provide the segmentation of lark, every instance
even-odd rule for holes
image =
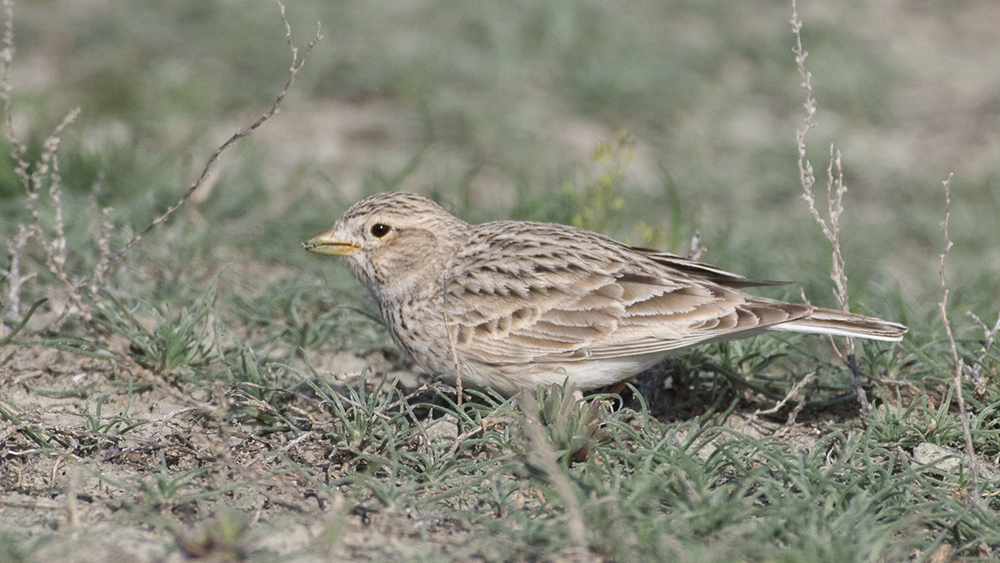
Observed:
[[[353,205],[331,229],[303,244],[311,252],[344,257],[354,274],[377,304],[393,340],[425,371],[432,374],[454,374],[509,395],[526,388],[568,381],[583,391],[619,383],[669,357],[683,354],[701,344],[749,337],[772,330],[825,334],[899,342],[907,327],[871,317],[750,295],[741,289],[775,282],[755,282],[722,269],[666,252],[631,247],[594,232],[560,224],[518,221],[499,221],[474,225],[458,219],[429,199],[407,192],[377,193]]]

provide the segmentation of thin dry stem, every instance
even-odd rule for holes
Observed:
[[[795,42],[794,52],[798,70],[806,96],[804,104],[806,114],[802,126],[796,133],[800,182],[803,191],[802,197],[807,203],[810,213],[832,246],[831,278],[835,287],[835,295],[842,311],[849,312],[849,303],[846,270],[839,239],[840,229],[839,220],[844,210],[842,202],[847,189],[843,179],[842,154],[830,145],[830,163],[827,170],[827,200],[826,219],[818,211],[813,189],[815,182],[814,169],[806,157],[805,139],[808,132],[815,124],[817,104],[813,96],[810,73],[805,69],[805,61],[808,56],[802,45],[801,34],[802,22],[798,15],[796,1],[792,0],[792,13],[791,24]],[[853,375],[854,386],[863,415],[870,418],[873,412],[862,385],[861,375],[856,360],[853,337],[846,337],[846,354],[837,353],[845,357]]]
[[[796,1],[792,0],[792,15],[791,24],[796,43],[793,52],[796,57],[796,66],[802,80],[801,87],[805,90],[806,98],[804,105],[806,112],[802,128],[797,130],[796,135],[800,181],[804,191],[803,197],[809,204],[811,210],[815,209],[815,204],[812,194],[812,187],[815,181],[814,172],[812,166],[806,158],[805,136],[815,124],[815,116],[817,109],[817,104],[812,95],[811,74],[805,68],[804,63],[809,54],[803,49],[801,37],[802,22],[797,13]]]
[[[974,388],[974,392],[977,397],[982,396],[986,393],[986,387],[990,379],[981,374],[982,364],[990,350],[1000,329],[1000,314],[992,328],[989,328],[980,318],[970,311],[966,314],[974,320],[983,331],[984,335],[983,346],[974,363],[971,367],[968,366]]]
[[[37,272],[32,271],[21,275],[21,260],[27,243],[33,235],[33,231],[20,224],[18,233],[13,241],[7,239],[6,244],[10,260],[10,265],[8,269],[0,269],[0,273],[8,280],[8,316],[14,318],[20,317],[20,306],[21,292],[23,284],[36,276]],[[6,336],[4,327],[0,323],[0,337]]]
[[[847,284],[847,279],[844,260],[842,256],[839,238],[840,228],[839,220],[843,210],[843,198],[847,191],[843,181],[842,154],[831,144],[830,148],[831,158],[827,173],[828,214],[830,219],[830,229],[823,228],[825,233],[832,246],[832,265],[831,278],[835,285],[838,303],[843,311],[849,311]],[[848,353],[853,353],[852,339],[848,339]]]
[[[832,267],[831,276],[836,288],[835,294],[842,310],[849,311],[845,265],[840,248],[839,236],[840,228],[839,219],[844,210],[843,205],[843,198],[847,191],[843,178],[842,156],[840,151],[830,145],[830,163],[827,170],[827,218],[822,217],[818,210],[812,188],[815,182],[814,170],[806,155],[805,139],[808,132],[815,124],[817,105],[812,93],[811,74],[805,68],[804,64],[808,54],[803,48],[801,38],[802,22],[797,13],[795,0],[791,3],[793,12],[791,22],[796,44],[792,51],[796,56],[796,66],[802,80],[801,86],[805,90],[806,98],[804,105],[806,112],[802,127],[797,130],[796,136],[800,182],[803,191],[802,198],[807,202],[810,213],[832,246]]]
[[[23,231],[19,234],[20,249],[17,253],[19,257],[24,245],[32,235],[36,238],[44,253],[46,267],[65,287],[71,302],[55,322],[59,323],[73,305],[86,314],[81,295],[65,270],[67,258],[67,241],[65,231],[65,218],[62,197],[60,164],[58,155],[62,137],[67,127],[74,122],[80,112],[80,107],[68,113],[44,142],[42,155],[33,172],[29,174],[29,164],[24,158],[26,145],[18,141],[13,122],[10,70],[15,51],[13,21],[13,1],[2,0],[5,18],[3,40],[4,45],[0,57],[0,91],[5,113],[5,135],[11,146],[11,156],[15,164],[15,173],[26,192],[24,203],[33,220],[27,236]],[[41,217],[36,205],[47,184],[48,195],[54,216],[52,228],[53,238],[49,240],[42,226]],[[28,278],[17,275],[11,282],[11,293],[19,297],[22,283]]]
[[[958,353],[952,329],[947,313],[947,304],[949,293],[946,280],[945,269],[946,258],[953,244],[950,239],[948,230],[951,204],[950,187],[953,174],[949,174],[948,178],[943,183],[946,201],[945,217],[941,223],[945,245],[940,258],[939,276],[943,295],[939,307],[948,339],[953,362],[953,384],[955,388],[954,397],[957,403],[964,436],[966,443],[966,453],[972,478],[973,490],[970,496],[970,504],[978,503],[980,496],[978,462],[976,457],[962,389],[962,382],[963,362]]]
[[[104,275],[111,256],[111,250],[110,246],[113,226],[110,216],[112,211],[111,207],[99,208],[98,197],[103,185],[103,173],[90,190],[88,214],[93,238],[97,241],[99,252],[98,261],[88,289],[91,295],[95,295],[100,289],[104,282]]]
[[[798,416],[804,408],[807,402],[806,400],[799,400],[789,413],[784,424],[775,434],[776,437],[780,437],[786,435],[796,427],[794,426]]]
[[[65,233],[65,221],[62,202],[61,177],[58,152],[62,136],[68,126],[74,122],[80,112],[80,108],[76,108],[67,114],[44,143],[45,149],[35,171],[28,177],[26,170],[18,174],[26,191],[25,208],[30,212],[33,222],[30,229],[44,251],[46,267],[64,285],[71,302],[66,307],[56,323],[60,322],[70,309],[71,305],[75,305],[81,312],[85,311],[82,297],[64,269],[67,257],[67,243]],[[42,225],[42,220],[36,204],[47,183],[48,194],[54,214],[54,238],[49,242]],[[27,163],[22,160],[17,165],[26,167]],[[11,138],[12,146],[18,144]],[[11,127],[7,134],[14,134]]]
[[[46,141],[42,160],[43,166],[51,160],[51,171],[49,175],[49,195],[55,215],[53,228],[55,232],[55,236],[51,244],[51,253],[49,253],[50,270],[62,272],[66,261],[66,255],[67,243],[65,233],[65,225],[63,212],[61,184],[61,174],[58,156],[58,150],[63,132],[68,125],[75,121],[80,112],[79,106],[70,112]]]
[[[80,112],[80,108],[75,108],[66,116],[45,142],[45,150],[38,168],[32,175],[32,185],[29,189],[25,204],[32,215],[34,223],[33,227],[45,253],[46,265],[51,273],[57,277],[65,287],[72,302],[82,312],[86,312],[81,295],[65,270],[67,255],[67,242],[65,234],[65,221],[63,212],[60,168],[58,154],[62,136],[66,128],[75,121]],[[41,191],[47,177],[48,181],[48,194],[55,215],[53,225],[54,237],[51,241],[47,241],[39,215],[33,204]],[[69,312],[69,304],[59,317],[63,317]]]
[[[80,525],[80,512],[77,498],[80,487],[80,469],[79,465],[74,465],[69,472],[69,480],[66,491],[66,523],[71,528],[78,528]]]
[[[759,415],[764,415],[773,414],[779,411],[782,407],[799,394],[801,389],[816,376],[816,372],[810,372],[800,380],[793,385],[793,386],[780,401],[770,408],[765,410],[758,409],[747,418],[746,425],[748,426],[754,422]],[[800,405],[804,404],[804,401],[800,401],[793,410],[796,413],[801,410]]]
[[[145,228],[134,236],[117,252],[109,258],[100,273],[102,275],[106,269],[123,258],[125,254],[147,234],[168,220],[179,208],[185,204],[204,183],[218,158],[237,141],[249,135],[279,111],[279,107],[315,44],[322,39],[321,24],[317,22],[317,30],[315,36],[308,44],[300,57],[298,48],[292,43],[291,28],[286,16],[284,3],[277,1],[286,30],[286,40],[291,52],[291,63],[287,80],[283,88],[269,109],[261,115],[249,126],[238,130],[209,156],[200,174],[178,201],[171,206]]]
[[[92,224],[97,225],[95,236],[100,255],[94,272],[74,283],[65,270],[67,259],[67,244],[58,152],[63,132],[76,118],[80,110],[76,108],[66,116],[44,143],[44,151],[34,170],[29,174],[30,165],[24,158],[26,146],[18,141],[13,127],[11,91],[9,73],[14,54],[13,9],[12,0],[1,0],[6,16],[4,25],[3,48],[0,54],[0,92],[5,112],[5,134],[11,144],[11,155],[15,165],[15,173],[26,191],[25,206],[33,218],[28,237],[34,236],[43,250],[46,267],[63,285],[69,298],[69,303],[54,323],[59,324],[74,306],[89,320],[90,312],[86,307],[79,288],[85,287],[94,295],[103,284],[106,272],[149,232],[166,221],[179,208],[204,184],[214,164],[221,154],[241,138],[247,136],[275,114],[312,48],[322,36],[319,25],[315,37],[302,53],[292,42],[290,25],[285,14],[285,6],[278,2],[292,59],[288,77],[285,85],[270,108],[248,127],[239,130],[210,155],[200,175],[179,200],[139,233],[128,237],[128,241],[116,254],[111,252],[111,235],[113,226],[110,220],[110,209],[102,209],[98,220],[98,213],[91,213]],[[54,217],[50,240],[46,233],[37,204],[46,187]],[[17,276],[11,280],[11,291],[19,294],[25,276]],[[92,192],[92,206],[96,211],[96,194],[100,187],[99,182]]]
[[[3,41],[3,48],[0,52],[0,97],[3,101],[5,117],[5,135],[11,146],[11,156],[15,164],[15,172],[22,184],[27,187],[31,184],[28,172],[29,165],[23,157],[28,148],[22,143],[18,142],[13,126],[11,88],[10,81],[10,67],[13,61],[15,50],[13,20],[13,0],[1,0],[5,15]]]
[[[831,276],[836,288],[835,294],[842,310],[849,311],[845,263],[842,256],[839,239],[840,227],[839,219],[843,212],[843,198],[847,191],[843,178],[842,156],[840,151],[830,145],[830,163],[827,170],[827,218],[823,217],[818,210],[812,188],[815,182],[814,169],[806,157],[806,148],[805,139],[808,132],[815,124],[817,105],[812,93],[811,74],[805,68],[804,64],[808,54],[802,47],[801,34],[802,23],[797,13],[795,0],[792,0],[793,13],[791,22],[796,44],[792,52],[796,55],[796,66],[802,80],[802,86],[806,94],[805,108],[806,114],[801,128],[797,130],[796,136],[800,182],[803,191],[802,198],[807,202],[810,213],[823,232],[824,236],[832,245],[832,265]],[[853,353],[853,347],[849,338],[849,353]]]

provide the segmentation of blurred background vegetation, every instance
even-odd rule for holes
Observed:
[[[430,194],[468,220],[519,218],[573,222],[601,207],[607,218],[593,225],[618,238],[683,253],[696,228],[709,250],[704,259],[752,277],[800,280],[815,303],[830,305],[829,249],[799,198],[794,134],[804,114],[786,2],[653,1],[521,0],[500,3],[439,0],[381,2],[294,0],[287,5],[295,43],[304,47],[321,19],[324,38],[316,47],[279,115],[225,160],[188,214],[174,220],[178,268],[197,255],[223,261],[242,250],[268,268],[289,265],[328,273],[331,265],[297,252],[297,243],[331,224],[350,203],[370,192],[400,188]],[[876,4],[807,2],[800,7],[819,115],[807,143],[821,183],[831,141],[843,150],[849,189],[844,227],[845,256],[858,305],[916,323],[935,320],[943,203],[942,180],[955,171],[951,269],[954,304],[990,316],[1000,289],[1000,47],[994,35],[1000,7],[986,0],[942,3],[903,0]],[[114,206],[114,221],[139,229],[179,196],[216,144],[269,106],[286,77],[290,59],[276,5],[269,1],[193,0],[136,1],[30,0],[15,5],[17,53],[12,71],[16,129],[37,155],[42,140],[72,107],[82,107],[80,118],[64,137],[62,175],[66,189],[81,202],[100,181],[100,204]],[[5,160],[0,175],[4,230],[25,220],[20,190]]]

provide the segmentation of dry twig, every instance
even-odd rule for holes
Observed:
[[[830,145],[830,163],[827,170],[827,200],[826,219],[818,211],[812,188],[815,183],[814,169],[806,157],[805,136],[815,124],[817,105],[812,93],[811,74],[805,68],[805,61],[808,56],[802,45],[801,35],[802,23],[797,12],[796,1],[792,0],[792,17],[791,22],[795,43],[793,50],[796,58],[796,66],[802,80],[802,86],[806,94],[805,108],[806,114],[802,128],[796,132],[800,181],[803,192],[802,197],[807,203],[811,214],[832,247],[832,261],[831,278],[834,282],[836,298],[842,310],[849,313],[847,278],[839,240],[840,226],[839,220],[843,212],[843,198],[848,189],[843,181],[842,154]],[[874,413],[862,385],[860,372],[856,360],[853,337],[846,337],[846,360],[852,372],[854,386],[863,415],[869,419]]]
[[[118,261],[136,244],[147,234],[168,220],[181,206],[185,204],[206,180],[214,164],[223,153],[239,140],[249,135],[279,111],[279,107],[299,72],[305,63],[307,56],[318,41],[322,39],[321,26],[318,22],[315,36],[308,44],[300,57],[298,48],[293,44],[291,36],[291,28],[285,13],[285,6],[278,0],[278,4],[281,13],[281,17],[286,29],[286,40],[291,52],[291,65],[286,83],[269,110],[260,115],[252,124],[245,128],[240,129],[214,151],[207,160],[199,176],[177,202],[172,205],[140,232],[134,235],[119,251],[112,255],[104,266],[105,270]]]
[[[15,51],[12,0],[3,0],[4,16],[3,48],[0,52],[0,96],[5,114],[4,134],[10,145],[15,174],[26,193],[24,205],[31,215],[33,223],[28,229],[31,235],[26,236],[21,232],[11,251],[12,258],[21,255],[29,238],[35,238],[43,249],[47,268],[66,287],[71,303],[83,311],[82,298],[64,269],[67,256],[67,246],[61,187],[61,179],[58,152],[64,130],[79,116],[80,108],[70,111],[44,141],[41,159],[29,174],[30,164],[23,158],[27,150],[26,145],[18,140],[13,124],[10,70]],[[41,218],[36,205],[47,184],[49,198],[54,214],[54,237],[50,242],[42,226]],[[11,302],[15,306],[20,298],[21,284],[33,275],[29,273],[28,277],[15,276],[10,280]],[[68,303],[62,315],[68,312],[70,306]]]
[[[815,371],[809,373],[800,380],[795,383],[782,399],[771,408],[764,410],[758,409],[747,418],[745,425],[746,427],[753,423],[759,415],[765,415],[777,413],[785,404],[800,394],[800,390],[816,375]],[[798,414],[802,409],[805,403],[805,400],[799,400],[789,415],[789,418],[786,426],[793,424]]]
[[[10,317],[15,318],[20,317],[20,307],[21,289],[23,284],[36,276],[37,272],[28,272],[22,275],[20,261],[24,253],[25,246],[34,233],[23,225],[19,225],[18,235],[12,240],[7,240],[6,244],[10,260],[10,265],[8,269],[0,269],[0,273],[8,282],[8,292],[7,299],[8,307],[7,311]],[[0,323],[0,337],[6,336],[3,327]]]
[[[68,256],[58,151],[63,133],[79,114],[79,108],[70,112],[45,141],[42,155],[33,170],[25,158],[27,146],[18,140],[13,124],[11,88],[9,72],[15,53],[12,0],[2,0],[5,18],[3,37],[3,48],[0,52],[0,95],[5,113],[4,133],[10,144],[15,174],[26,191],[25,206],[32,217],[32,225],[20,233],[15,241],[7,245],[12,257],[12,267],[6,274],[9,280],[10,312],[17,314],[23,283],[35,274],[21,275],[19,259],[28,240],[33,238],[42,247],[46,267],[64,286],[68,299],[66,307],[53,323],[59,324],[74,306],[89,320],[91,312],[85,305],[80,289],[86,287],[93,296],[103,284],[106,272],[148,233],[168,220],[205,182],[214,164],[225,151],[240,139],[250,134],[276,113],[313,46],[322,37],[319,23],[315,36],[302,53],[292,42],[291,27],[285,14],[285,6],[278,0],[282,20],[285,26],[287,43],[291,52],[291,64],[287,81],[271,107],[246,128],[240,129],[210,155],[200,175],[177,201],[139,233],[132,235],[120,250],[112,254],[110,244],[112,227],[109,207],[97,212],[96,196],[100,188],[100,182],[94,186],[91,196],[92,219],[100,255],[93,273],[73,281],[65,269]],[[47,193],[53,216],[51,241],[44,228],[37,204],[43,193]]]
[[[701,245],[701,234],[699,230],[696,230],[690,241],[689,250],[686,257],[690,260],[697,261],[701,259],[701,258],[707,250],[707,248]]]
[[[946,200],[945,217],[941,223],[945,243],[943,252],[940,256],[939,276],[943,295],[939,307],[950,346],[953,363],[953,382],[955,390],[954,397],[957,403],[964,436],[966,443],[966,453],[972,478],[973,490],[970,496],[970,504],[976,504],[979,500],[979,480],[978,461],[976,457],[962,389],[963,377],[963,362],[958,353],[952,329],[947,313],[947,303],[949,295],[949,290],[946,283],[945,268],[946,258],[953,244],[949,237],[948,229],[951,203],[950,192],[950,187],[953,174],[949,174],[948,179],[943,182]]]
[[[989,327],[976,315],[970,311],[966,314],[974,320],[983,331],[984,335],[983,346],[974,363],[971,367],[968,366],[974,388],[974,394],[978,397],[983,396],[986,392],[986,386],[991,379],[982,375],[981,370],[983,362],[988,354],[1000,330],[1000,314],[992,328]]]

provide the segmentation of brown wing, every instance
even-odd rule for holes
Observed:
[[[590,232],[541,224],[517,224],[518,229],[505,229],[504,222],[477,226],[478,234],[456,262],[467,266],[461,271],[449,272],[447,302],[450,321],[457,326],[457,344],[462,351],[489,365],[630,357],[683,350],[699,343],[747,335],[769,326],[809,315],[811,307],[755,298],[707,278],[717,278],[739,285],[746,280],[740,276],[668,254],[634,250]],[[676,258],[684,268],[671,266]]]

